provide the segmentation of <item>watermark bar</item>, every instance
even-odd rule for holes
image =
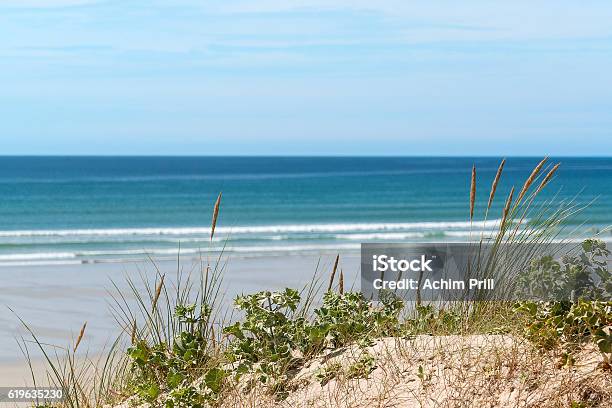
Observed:
[[[377,301],[384,292],[390,292],[407,301],[441,301],[496,300],[512,301],[525,300],[570,300],[576,297],[591,297],[609,301],[612,279],[606,271],[611,259],[607,250],[596,247],[597,241],[586,247],[564,244],[540,244],[514,243],[510,244],[462,243],[379,243],[361,244],[361,289],[366,297]],[[568,270],[581,272],[568,275]]]
[[[44,387],[0,387],[0,402],[4,403],[8,402],[8,403],[12,402],[17,403],[21,402],[41,404],[48,403],[58,402],[62,401],[64,396],[62,388]]]

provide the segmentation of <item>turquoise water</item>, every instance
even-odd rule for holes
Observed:
[[[351,158],[139,157],[0,157],[0,265],[79,263],[143,258],[147,254],[160,257],[173,257],[180,246],[182,254],[197,253],[200,249],[228,251],[241,255],[278,254],[358,249],[360,242],[444,240],[464,240],[470,235],[470,225],[467,221],[470,171],[473,163],[477,166],[479,203],[485,202],[500,158]],[[541,195],[543,199],[569,200],[578,196],[578,204],[592,203],[570,221],[569,227],[579,227],[580,234],[590,235],[612,224],[612,158],[552,158],[563,163],[554,180]],[[502,201],[513,184],[519,188],[540,158],[508,158],[496,200],[489,216],[489,224],[478,223],[471,229],[491,228],[501,212]],[[208,239],[211,210],[219,190],[224,192],[216,238],[211,244]],[[482,208],[477,208],[475,219],[484,219]]]

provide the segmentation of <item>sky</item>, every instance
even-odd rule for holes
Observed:
[[[236,1],[150,0],[1,0],[0,5],[0,154],[213,155],[610,155],[612,151],[612,4],[608,1],[493,1],[279,0]]]

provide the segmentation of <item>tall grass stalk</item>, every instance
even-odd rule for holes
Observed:
[[[475,271],[471,271],[479,280],[495,276],[503,282],[503,287],[496,286],[496,298],[511,299],[516,287],[516,277],[519,271],[526,270],[532,259],[539,257],[563,243],[562,233],[566,228],[566,221],[584,208],[571,200],[559,202],[556,196],[548,200],[537,203],[537,198],[560,167],[560,162],[545,169],[548,158],[544,157],[534,168],[525,181],[517,197],[513,201],[514,187],[508,193],[497,229],[486,235],[482,232],[477,243],[478,247]],[[471,319],[489,319],[494,310],[506,307],[498,302],[476,302],[463,302],[463,306]],[[493,181],[486,212],[485,221],[494,198],[505,161],[502,161]],[[531,189],[540,180],[537,188]]]

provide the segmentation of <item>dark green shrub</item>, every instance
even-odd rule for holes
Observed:
[[[300,318],[293,319],[292,317],[300,301],[300,297],[297,291],[288,288],[281,292],[275,292],[265,291],[250,295],[240,296],[235,300],[236,307],[245,313],[244,319],[224,328],[224,333],[234,336],[235,340],[230,343],[227,354],[231,362],[236,364],[235,371],[238,376],[254,369],[259,374],[261,382],[268,382],[270,376],[277,377],[285,371],[295,365],[297,359],[292,356],[292,351],[296,349],[298,344],[302,343],[304,320]]]
[[[325,346],[333,348],[340,347],[357,340],[364,344],[370,343],[373,338],[393,335],[398,333],[399,329],[398,317],[404,303],[390,292],[381,297],[380,305],[375,305],[371,302],[366,300],[361,293],[351,292],[343,294],[328,292],[324,297],[322,306],[314,311],[315,315],[314,328],[324,334]]]
[[[215,401],[221,390],[221,384],[226,375],[224,371],[218,368],[207,369],[210,364],[210,357],[208,353],[208,342],[201,330],[201,323],[205,321],[210,314],[210,308],[205,305],[200,306],[199,313],[196,313],[196,304],[176,306],[174,317],[183,330],[176,335],[170,348],[164,341],[151,346],[144,340],[138,340],[126,351],[131,361],[132,371],[131,383],[137,394],[145,401],[154,401],[163,393],[168,392],[166,407],[180,407],[185,406],[198,407],[205,406],[207,402]],[[192,383],[203,374],[203,381],[201,386],[196,388]]]
[[[582,299],[575,302],[524,302],[517,306],[517,310],[527,315],[526,335],[532,341],[545,349],[552,349],[559,346],[563,346],[568,354],[587,341],[592,341],[602,354],[605,364],[609,364],[612,351],[612,334],[610,330],[612,326],[612,302],[589,300]]]
[[[352,292],[341,294],[328,291],[324,296],[322,305],[314,310],[314,319],[309,321],[295,314],[300,301],[299,293],[292,289],[286,289],[282,292],[262,292],[236,298],[236,306],[245,313],[244,319],[225,328],[224,332],[233,336],[234,340],[230,343],[227,355],[234,366],[235,372],[238,377],[247,372],[255,372],[261,382],[271,383],[285,376],[287,372],[300,366],[305,356],[309,356],[321,351],[325,348],[337,348],[356,342],[367,345],[376,337],[391,335],[398,332],[398,316],[404,302],[393,296],[384,296],[379,305],[366,300],[362,294]]]
[[[610,299],[612,295],[612,275],[608,269],[607,263],[610,252],[606,247],[605,241],[590,239],[584,241],[581,246],[582,252],[577,255],[568,255],[563,257],[558,261],[549,256],[533,260],[528,270],[519,275],[517,284],[520,293],[527,295],[531,298],[545,301],[560,300],[569,300],[581,298],[588,299]]]
[[[528,338],[541,347],[548,350],[560,347],[564,348],[564,363],[573,362],[572,352],[586,342],[592,341],[602,354],[605,366],[609,367],[612,350],[612,302],[609,297],[612,292],[612,278],[607,266],[610,253],[603,241],[589,239],[583,242],[580,255],[563,257],[560,263],[548,256],[534,261],[529,271],[521,277],[520,283],[531,290],[531,294],[539,298],[558,299],[564,300],[530,301],[518,303],[515,309],[527,316],[525,333]]]

